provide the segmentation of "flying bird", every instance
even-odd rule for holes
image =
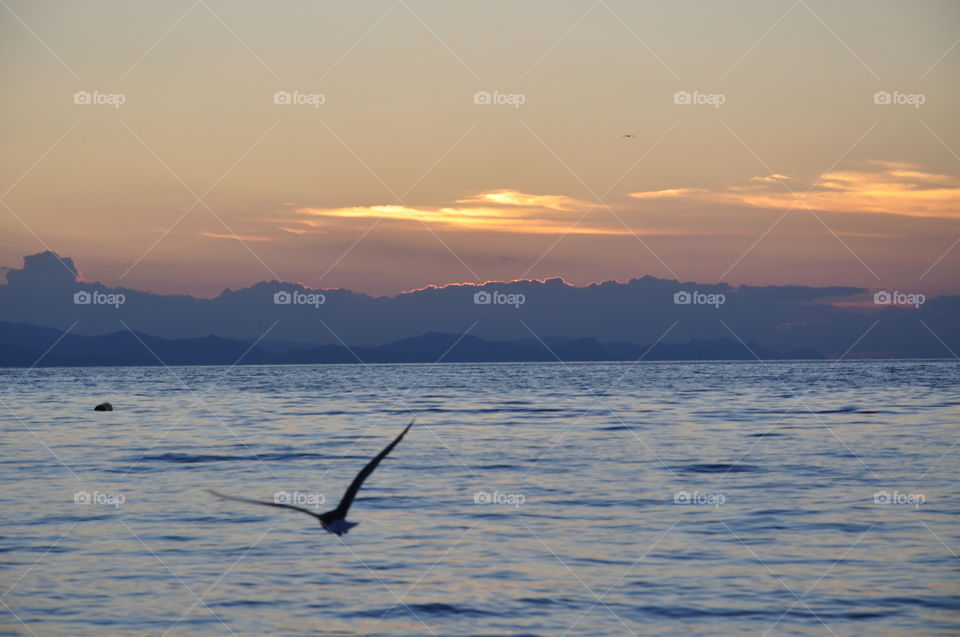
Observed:
[[[356,495],[363,483],[383,460],[402,439],[415,421],[411,421],[399,435],[376,456],[365,465],[356,476],[345,492],[336,508],[321,514],[316,513],[306,508],[284,503],[257,500],[226,495],[213,490],[208,491],[220,498],[235,501],[296,510],[310,515],[317,518],[325,530],[338,536],[345,534],[358,523],[350,522],[345,519],[348,511]]]
[[[623,138],[634,138],[635,136],[635,134],[630,133],[622,135]]]

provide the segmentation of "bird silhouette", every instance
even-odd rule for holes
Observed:
[[[317,518],[325,530],[338,536],[345,534],[358,523],[347,521],[346,515],[357,493],[366,479],[370,476],[379,464],[393,449],[400,441],[414,423],[413,419],[400,434],[376,456],[367,463],[359,472],[346,490],[337,507],[324,513],[316,513],[306,508],[286,503],[265,501],[227,495],[213,490],[207,491],[222,499],[288,509],[302,512]]]

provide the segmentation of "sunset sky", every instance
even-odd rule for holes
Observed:
[[[1,14],[0,266],[19,267],[23,256],[49,249],[74,259],[86,280],[169,293],[212,294],[274,278],[385,295],[433,284],[560,276],[574,284],[651,275],[712,283],[844,285],[960,294],[960,4],[953,2],[766,0],[735,2],[639,2],[625,1],[461,2],[409,0],[274,3],[216,0],[145,2],[46,2],[3,0]]]

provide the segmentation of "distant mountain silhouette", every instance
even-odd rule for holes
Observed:
[[[754,360],[753,353],[764,359],[810,359],[823,358],[818,352],[806,350],[778,354],[751,344],[749,351],[741,344],[730,339],[703,341],[694,340],[684,344],[658,344],[652,348],[625,343],[601,343],[592,338],[576,339],[554,338],[505,342],[488,341],[469,335],[430,333],[377,346],[348,347],[340,345],[314,346],[277,352],[242,341],[212,336],[194,339],[167,339],[126,331],[97,336],[65,334],[53,328],[22,324],[0,323],[0,367],[101,366],[206,365],[259,364],[398,363],[465,362],[540,362],[565,361],[702,360]]]
[[[468,335],[499,346],[473,358],[519,359],[505,344],[529,352],[530,340],[555,338],[571,360],[620,358],[615,353],[661,341],[657,348],[677,347],[673,355],[683,358],[681,348],[696,342],[694,358],[702,356],[711,342],[719,358],[739,356],[723,349],[729,340],[745,350],[741,339],[766,352],[818,352],[830,358],[845,354],[851,357],[951,357],[960,350],[960,296],[939,296],[917,306],[873,305],[873,291],[855,287],[741,286],[679,282],[646,276],[623,283],[611,281],[579,287],[554,279],[429,287],[392,296],[374,297],[341,289],[315,290],[296,283],[262,282],[206,300],[185,295],[165,295],[80,281],[74,263],[49,251],[25,257],[23,267],[6,270],[7,285],[0,285],[0,321],[68,329],[75,335],[129,338],[128,327],[136,332],[183,343],[182,360],[190,360],[193,348],[205,350],[204,360],[232,361],[233,348],[262,339],[257,351],[266,359],[343,355],[342,343],[394,360],[431,359],[425,352],[435,350],[425,335]],[[28,343],[9,342],[6,355],[23,357]],[[90,350],[91,363],[109,358],[102,348]]]

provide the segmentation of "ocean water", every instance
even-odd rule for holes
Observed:
[[[778,635],[946,635],[960,632],[960,368],[957,362],[852,362],[569,364],[478,364],[0,370],[0,562],[0,635]],[[360,525],[338,539],[305,514],[215,499],[205,489],[270,500],[276,496],[332,508],[358,469],[415,416],[418,423],[366,483],[348,516]],[[117,407],[107,414],[90,410],[103,399]]]

